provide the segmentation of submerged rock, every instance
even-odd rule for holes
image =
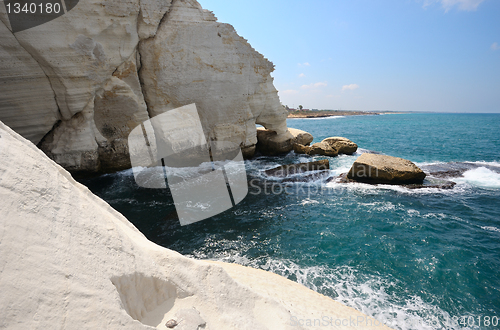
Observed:
[[[354,163],[348,173],[346,178],[359,182],[378,184],[422,184],[426,174],[412,162],[401,158],[383,155],[369,154],[364,153]]]
[[[281,177],[285,177],[293,175],[310,171],[329,170],[329,162],[326,158],[325,160],[321,160],[312,162],[305,163],[301,163],[285,165],[274,168],[264,171],[265,174],[269,176]]]
[[[339,154],[345,154],[350,155],[354,154],[357,150],[358,147],[357,144],[346,138],[342,137],[330,137],[325,139],[321,142],[325,142],[329,144],[332,148],[337,149]]]
[[[419,184],[403,184],[400,186],[410,189],[420,189],[424,188],[443,189],[453,189],[456,184],[455,182],[446,180],[442,180],[424,179],[423,183]],[[358,182],[347,177],[348,173],[344,173],[336,177],[329,178],[326,182],[336,181],[340,183],[353,183]]]

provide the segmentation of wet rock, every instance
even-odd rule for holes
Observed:
[[[285,183],[304,182],[309,182],[313,181],[322,180],[328,178],[330,174],[330,170],[321,170],[323,171],[313,172],[309,174],[301,175],[300,175],[288,177],[282,180],[281,182]]]
[[[442,180],[425,179],[422,184],[404,184],[400,186],[410,189],[435,188],[433,189],[452,189],[455,187],[456,183],[452,181]],[[326,183],[333,181],[338,180],[339,183],[354,183],[359,181],[353,180],[348,178],[348,173],[344,173],[336,177],[327,178]]]

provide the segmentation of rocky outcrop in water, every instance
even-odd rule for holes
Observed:
[[[357,150],[358,147],[357,144],[346,138],[342,137],[331,137],[324,139],[322,142],[328,143],[332,148],[337,150],[339,154],[345,154],[350,155],[354,154]]]
[[[359,182],[377,184],[422,184],[426,174],[412,162],[401,158],[383,155],[371,154],[364,153],[354,163],[348,173],[346,178]]]
[[[13,34],[4,7],[0,7],[0,119],[34,143],[59,164],[72,171],[113,171],[129,167],[127,137],[131,130],[145,120],[184,105],[196,103],[207,139],[232,142],[240,146],[247,157],[253,156],[257,142],[256,124],[261,124],[284,140],[290,138],[286,125],[286,112],[280,103],[270,75],[274,69],[273,64],[252,48],[247,41],[239,36],[231,25],[219,23],[211,12],[203,9],[196,0],[131,0],[126,2],[115,0],[86,0],[81,2],[69,12],[47,23]]]
[[[339,154],[344,154],[351,155],[355,153],[358,147],[355,143],[350,140],[346,138],[340,137],[331,137],[325,139],[322,141],[309,146],[299,142],[297,142],[293,145],[293,149],[295,153],[300,154],[315,155],[319,155],[335,157]]]

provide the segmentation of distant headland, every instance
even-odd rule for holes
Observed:
[[[315,109],[311,110],[307,109],[297,109],[287,108],[288,114],[288,118],[317,118],[337,116],[373,115],[390,114],[400,114],[407,113],[409,112],[393,111],[371,111],[349,110],[321,110]]]

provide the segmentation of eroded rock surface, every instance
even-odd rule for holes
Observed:
[[[196,102],[207,140],[229,141],[240,145],[245,156],[252,157],[257,143],[256,124],[260,124],[280,136],[288,136],[286,121],[287,113],[281,105],[270,74],[274,69],[273,64],[252,48],[245,39],[239,36],[231,25],[219,23],[213,13],[203,9],[196,0],[84,0],[68,13],[42,25],[12,34],[4,6],[0,6],[0,90],[0,120],[5,120],[17,131],[39,145],[46,154],[70,171],[112,171],[130,167],[126,135],[144,120],[182,106]]]
[[[293,128],[288,128],[289,132],[290,132],[294,139],[294,143],[300,144],[306,146],[310,145],[314,138],[313,138],[312,134],[302,130]]]
[[[321,142],[325,142],[327,143],[334,149],[338,150],[339,155],[340,154],[345,154],[350,155],[354,154],[357,150],[358,147],[357,144],[346,138],[342,137],[330,137],[325,139]]]

